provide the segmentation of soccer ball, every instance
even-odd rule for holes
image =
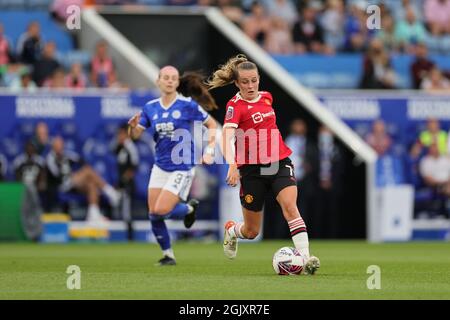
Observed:
[[[275,272],[279,275],[299,275],[303,270],[305,263],[304,257],[300,253],[297,249],[290,247],[284,247],[275,252],[273,259],[273,267]]]

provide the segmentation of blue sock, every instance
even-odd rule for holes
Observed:
[[[170,237],[164,219],[160,216],[152,214],[149,214],[150,218],[153,232],[157,241],[159,244],[162,250],[166,250],[171,248]]]
[[[172,218],[170,219],[177,218],[183,218],[188,214],[189,210],[189,208],[187,204],[186,203],[182,203],[180,202],[167,214],[164,217],[164,219],[167,219]]]

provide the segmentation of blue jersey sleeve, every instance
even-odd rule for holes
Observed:
[[[151,125],[149,107],[148,109],[148,105],[145,105],[142,111],[141,110],[141,115],[139,123],[139,126],[141,126],[146,129],[150,127]]]
[[[209,115],[199,104],[194,101],[192,101],[190,105],[191,109],[191,116],[193,121],[200,121],[204,122],[208,119]]]

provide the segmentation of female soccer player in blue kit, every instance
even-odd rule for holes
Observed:
[[[174,253],[171,247],[170,238],[165,222],[169,218],[183,218],[185,227],[190,228],[195,221],[195,216],[198,200],[192,199],[186,203],[194,174],[194,149],[193,138],[190,132],[192,124],[196,121],[201,121],[208,130],[208,145],[203,156],[203,162],[210,164],[213,160],[215,144],[216,121],[203,109],[210,110],[217,108],[214,100],[202,83],[202,78],[194,73],[189,73],[180,78],[177,68],[170,66],[165,66],[160,70],[157,85],[161,93],[161,97],[150,101],[146,104],[141,112],[135,115],[129,120],[130,134],[133,139],[138,139],[145,129],[149,129],[156,143],[155,152],[155,163],[152,169],[148,189],[148,208],[153,232],[163,252],[163,257],[157,264],[163,266],[176,264]],[[178,134],[187,133],[179,143]],[[183,150],[183,154],[180,159],[180,146]]]

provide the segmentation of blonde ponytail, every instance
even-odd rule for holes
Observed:
[[[238,69],[257,69],[256,65],[248,60],[244,54],[239,54],[236,56],[231,58],[223,65],[221,65],[219,69],[214,72],[210,78],[206,82],[207,87],[208,85],[209,90],[220,87],[225,86],[232,83],[237,80],[238,74]]]

